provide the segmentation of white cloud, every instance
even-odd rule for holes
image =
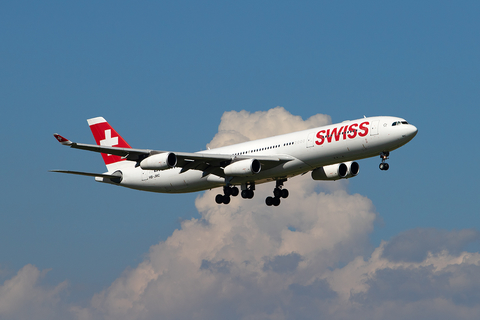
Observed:
[[[55,287],[51,288],[45,286],[41,286],[39,282],[45,275],[48,270],[41,272],[34,266],[29,264],[20,269],[16,275],[10,279],[5,281],[0,287],[0,319],[54,319],[65,312],[60,304],[60,294],[65,292],[67,285],[66,281],[61,283]]]
[[[466,245],[480,238],[480,232],[473,229],[467,229],[449,232],[432,228],[417,228],[403,232],[392,239],[386,246],[383,255],[390,260],[395,261],[414,261],[419,262],[424,260],[429,252],[436,253],[446,250],[453,253],[460,253]]]
[[[396,262],[383,257],[385,243],[375,250],[367,261],[363,258],[369,250],[368,237],[376,217],[374,206],[367,197],[346,193],[346,182],[314,182],[308,175],[289,180],[285,186],[290,189],[290,196],[277,208],[265,206],[263,199],[272,192],[273,184],[259,185],[254,200],[234,198],[228,206],[215,204],[214,197],[218,190],[207,191],[196,199],[196,205],[203,219],[186,221],[167,240],[152,247],[148,259],[137,268],[126,273],[107,289],[93,299],[94,311],[103,318],[147,319],[156,318],[181,319],[187,318],[206,319],[265,319],[369,318],[384,318],[393,310],[400,319],[404,315],[420,315],[435,316],[462,311],[464,315],[478,314],[477,305],[455,303],[461,295],[445,294],[455,286],[457,292],[480,292],[479,283],[469,284],[465,280],[469,273],[477,274],[475,267],[479,265],[478,254],[459,253],[452,255],[447,251],[429,253],[428,248],[459,248],[474,237],[468,232],[452,233],[439,231],[424,252],[426,256],[418,262]],[[264,137],[271,133],[278,134],[328,123],[330,118],[319,115],[305,121],[288,113],[281,107],[264,112],[227,112],[222,118],[218,133],[208,146],[212,147]],[[402,280],[428,278],[429,291],[416,293],[420,297],[415,302],[404,298],[416,292],[407,286],[401,293],[394,287]],[[401,248],[407,237],[399,237],[395,246]],[[443,305],[447,305],[450,312],[445,312]],[[388,300],[386,292],[394,293]],[[428,294],[439,290],[444,293]],[[143,276],[148,269],[150,276]]]
[[[211,148],[219,147],[247,141],[257,139],[288,133],[330,124],[331,120],[330,116],[321,114],[315,115],[304,121],[300,116],[294,116],[282,107],[276,107],[265,112],[259,111],[252,114],[244,110],[237,112],[235,111],[225,112],[221,119],[218,132],[213,139],[207,146]]]
[[[317,319],[368,319],[441,318],[474,319],[480,315],[480,254],[461,251],[468,243],[477,239],[477,232],[471,230],[450,232],[426,229],[419,229],[401,234],[388,243],[384,242],[376,249],[370,247],[368,237],[377,216],[372,202],[363,196],[346,192],[347,181],[315,182],[308,175],[290,179],[284,186],[290,190],[290,196],[277,207],[266,207],[263,199],[272,192],[274,184],[258,185],[254,200],[245,200],[236,196],[228,206],[215,204],[214,198],[218,190],[207,191],[196,199],[196,206],[202,218],[188,220],[166,240],[151,247],[147,258],[134,269],[127,270],[107,288],[93,297],[91,305],[85,308],[70,307],[70,317],[78,319]],[[224,114],[218,133],[209,145],[213,146],[264,137],[269,133],[278,134],[324,124],[330,121],[328,116],[318,115],[304,121],[281,108],[276,108],[265,112],[228,112]],[[31,284],[34,289],[50,293],[50,302],[58,298],[57,290],[47,290]],[[35,294],[20,301],[37,300]],[[429,241],[422,241],[427,234]]]

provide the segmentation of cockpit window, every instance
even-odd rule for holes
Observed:
[[[394,126],[404,124],[408,124],[408,122],[406,121],[397,121],[393,123],[392,122],[392,126]]]

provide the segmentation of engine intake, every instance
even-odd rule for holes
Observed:
[[[140,162],[140,167],[145,170],[164,170],[172,168],[176,166],[177,162],[177,156],[173,153],[167,153],[162,153],[149,156]]]

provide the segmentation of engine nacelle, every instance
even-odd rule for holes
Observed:
[[[312,178],[315,180],[335,180],[353,177],[359,173],[359,164],[356,162],[349,162],[345,163],[342,163],[330,165],[318,168],[312,171]]]
[[[242,160],[235,162],[232,163],[224,168],[224,171],[225,175],[230,176],[248,176],[256,174],[260,172],[261,170],[261,165],[259,161],[255,159],[248,159],[246,160]]]
[[[164,170],[175,167],[177,163],[177,158],[175,154],[173,153],[169,153],[165,152],[167,153],[163,153],[152,155],[146,158],[140,162],[140,167],[145,170]]]

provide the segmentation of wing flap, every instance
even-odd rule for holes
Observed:
[[[252,159],[256,159],[263,163],[272,163],[287,162],[295,159],[294,157],[287,155],[281,155],[267,156],[261,155],[237,156],[225,154],[218,154],[204,153],[200,152],[196,153],[174,152],[177,157],[178,161],[190,161],[210,163],[218,163],[226,161],[232,161]]]

